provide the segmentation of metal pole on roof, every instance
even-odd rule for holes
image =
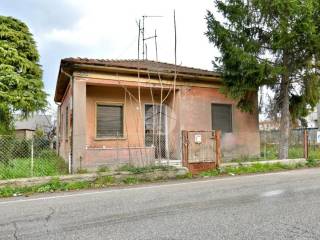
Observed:
[[[155,49],[156,57],[156,61],[158,61],[158,56],[157,43],[157,33],[155,28],[155,33],[154,37],[155,41]]]
[[[145,53],[145,33],[144,35],[145,31],[145,17],[147,16],[142,16],[142,30],[141,28],[142,34],[142,41],[143,41],[142,45],[143,49],[142,54],[142,58],[144,61],[145,57],[144,59]]]
[[[143,15],[142,18],[142,27],[140,29],[142,36],[142,58],[143,60],[147,59],[147,47],[146,40],[148,40],[154,38],[156,39],[158,37],[155,31],[155,35],[150,37],[145,38],[145,19],[148,18],[155,18],[164,17],[162,16],[158,16],[152,15],[154,16],[148,15]],[[157,43],[156,45],[156,59],[157,57]]]
[[[138,61],[140,58],[140,40],[141,26],[141,20],[139,20],[138,25]]]

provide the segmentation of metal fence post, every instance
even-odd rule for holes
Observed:
[[[31,176],[35,175],[34,174],[34,140],[32,137],[31,144]]]
[[[264,136],[264,160],[267,160],[267,132],[263,132]]]
[[[304,158],[307,159],[308,159],[308,134],[307,130],[304,130]]]
[[[216,167],[219,168],[221,164],[221,132],[222,131],[218,130],[215,132],[216,138]]]

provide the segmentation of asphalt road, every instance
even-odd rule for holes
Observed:
[[[0,239],[129,239],[159,239],[163,240],[212,239],[320,239],[320,169],[309,169],[263,175],[232,177],[192,182],[178,182],[155,185],[149,185],[123,189],[107,189],[100,191],[87,191],[70,193],[42,195],[26,198],[4,199],[0,201]]]

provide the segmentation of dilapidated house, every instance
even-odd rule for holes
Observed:
[[[144,165],[155,161],[181,164],[184,142],[182,138],[182,131],[210,131],[218,129],[222,131],[221,146],[222,157],[226,160],[231,159],[235,155],[260,155],[260,147],[257,109],[251,113],[245,113],[236,108],[236,102],[228,98],[220,92],[221,84],[220,76],[216,72],[146,60],[106,60],[75,58],[67,58],[61,60],[55,95],[55,100],[59,105],[58,128],[58,153],[68,162],[73,170],[81,168],[93,168],[103,165],[114,167],[124,164]],[[210,145],[206,148],[194,158],[205,161],[213,157],[212,149]],[[201,136],[197,135],[187,141],[201,141]]]

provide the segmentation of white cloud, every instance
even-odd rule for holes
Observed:
[[[137,36],[138,32],[136,22],[142,15],[160,15],[164,17],[160,18],[147,18],[145,23],[146,31],[146,36],[151,36],[156,28],[159,36],[158,41],[158,50],[159,60],[170,62],[174,62],[174,42],[173,19],[173,9],[177,9],[176,10],[178,49],[178,63],[196,67],[211,68],[211,61],[217,53],[204,35],[206,28],[206,23],[204,18],[206,13],[206,9],[212,9],[213,6],[212,1],[181,1],[177,0],[151,1],[143,0],[137,1],[123,0],[117,1],[89,0],[67,0],[72,7],[83,13],[74,25],[68,28],[55,28],[51,29],[43,35],[42,41],[52,42],[52,41],[79,47],[79,56],[84,52],[91,52],[88,57],[119,58],[137,58]],[[153,39],[147,42],[148,48],[148,56],[151,60],[155,58],[155,49]]]
[[[143,15],[161,15],[163,18],[147,18],[146,23],[146,36],[151,36],[156,28],[159,36],[158,41],[158,50],[159,60],[172,63],[174,59],[174,43],[173,10],[176,9],[177,33],[177,50],[178,64],[182,63],[183,65],[208,69],[212,69],[211,62],[218,53],[203,34],[206,30],[206,24],[205,20],[206,10],[215,8],[212,0],[191,1],[179,0],[101,0],[59,0],[55,1],[27,0],[25,5],[19,0],[0,0],[0,7],[5,15],[10,15],[25,21],[31,29],[38,44],[44,72],[45,90],[52,95],[49,100],[51,102],[54,91],[61,58],[70,57],[107,58],[137,58],[137,38],[138,32],[136,22]],[[154,40],[148,40],[148,59],[155,59]]]

